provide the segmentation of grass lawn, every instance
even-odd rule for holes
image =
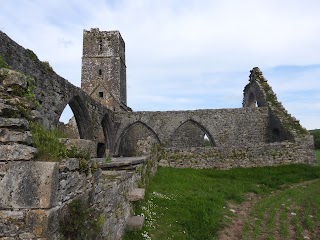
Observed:
[[[242,239],[268,239],[319,239],[320,229],[320,200],[319,196],[320,190],[320,179],[288,188],[270,195],[262,199],[255,204],[249,216],[246,220],[244,231],[242,233]]]
[[[317,149],[315,150],[316,154],[316,158],[318,162],[319,167],[320,165],[320,149]]]
[[[187,169],[159,168],[157,174],[150,183],[146,196],[146,200],[136,207],[135,214],[144,214],[146,218],[146,222],[142,231],[132,233],[126,233],[123,239],[128,240],[150,239],[155,240],[163,240],[168,239],[181,240],[185,239],[204,240],[217,239],[217,234],[227,222],[225,215],[232,215],[232,212],[226,207],[228,202],[241,203],[245,198],[246,194],[252,192],[265,197],[275,190],[286,189],[293,184],[320,178],[320,168],[303,165],[289,165],[291,166],[272,167],[245,169],[220,170],[206,169]],[[263,226],[257,228],[257,230],[247,227],[244,232],[248,236],[258,233]],[[274,205],[263,205],[262,208],[266,209]],[[254,211],[249,217],[256,218]],[[304,196],[309,195],[304,192]]]

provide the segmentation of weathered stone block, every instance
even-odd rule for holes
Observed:
[[[96,155],[97,147],[95,142],[90,140],[82,139],[77,139],[61,138],[60,141],[64,143],[66,145],[67,149],[72,149],[72,147],[74,147],[85,153],[89,153],[90,157],[96,157]]]
[[[9,105],[0,100],[0,116],[3,117],[7,117],[18,116],[19,118],[20,114],[17,108],[11,105]]]
[[[27,240],[31,240],[35,238],[35,235],[34,234],[29,232],[24,232],[26,233],[19,234],[19,238],[22,239]]]
[[[3,210],[1,211],[0,212],[0,236],[14,236],[20,233],[18,232],[25,227],[25,215],[24,211],[18,210]]]
[[[27,86],[27,80],[26,76],[19,72],[13,71],[15,70],[5,69],[0,69],[0,74],[4,76],[6,76],[2,83],[5,87],[19,86],[23,88],[26,88]]]
[[[134,216],[132,217],[128,220],[127,225],[128,230],[132,231],[141,230],[143,226],[144,222],[144,217],[142,216]]]
[[[79,169],[79,159],[75,158],[69,158],[67,159],[66,159],[62,162],[60,164],[60,171],[74,171]]]
[[[62,209],[58,207],[54,207],[56,208],[46,209],[36,209],[28,211],[27,215],[26,216],[26,224],[27,228],[31,230],[32,234],[36,235],[37,238],[42,237],[49,239],[56,239],[51,235],[57,232],[61,218],[60,217]]]
[[[7,129],[0,129],[0,142],[15,142],[24,143],[28,145],[32,144],[31,143],[31,135],[30,131],[20,132],[22,131],[14,131]]]
[[[33,159],[36,153],[37,153],[37,149],[33,147],[17,143],[13,143],[13,144],[4,145],[0,145],[0,161],[12,161],[29,160]]]
[[[27,120],[26,119],[16,118],[0,118],[0,128],[6,128],[4,127],[13,128],[17,128],[27,130],[29,128],[29,124]]]
[[[10,162],[8,168],[8,169],[0,184],[0,208],[6,209],[11,208],[51,208],[57,203],[58,180],[58,163],[50,162]]]
[[[145,195],[145,189],[141,188],[136,188],[132,190],[129,194],[129,201],[133,202],[136,201],[143,200]]]

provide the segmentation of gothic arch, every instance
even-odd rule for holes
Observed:
[[[124,128],[124,129],[120,135],[115,145],[115,152],[114,150],[115,155],[129,156],[133,156],[134,154],[134,150],[136,149],[136,145],[139,140],[146,140],[148,136],[152,137],[154,141],[158,144],[162,144],[158,136],[151,127],[150,127],[146,124],[140,121],[137,121],[133,123]]]
[[[267,106],[266,96],[264,92],[265,91],[262,91],[259,85],[254,81],[252,82],[250,82],[245,88],[243,98],[243,107],[263,107]]]
[[[92,139],[92,133],[90,120],[88,112],[86,106],[82,100],[80,96],[76,95],[78,96],[73,96],[69,102],[63,104],[59,110],[59,118],[68,103],[73,113],[76,120],[77,126],[79,133],[81,139]],[[56,124],[57,126],[58,121],[57,119]]]
[[[105,114],[101,121],[101,129],[99,133],[97,134],[99,135],[98,137],[97,156],[100,157],[105,157],[106,155],[106,150],[110,150],[113,149],[113,143],[111,139],[112,139],[113,134],[113,130],[109,114]]]
[[[258,105],[258,103],[255,96],[251,91],[249,94],[248,105],[248,107],[257,107]]]
[[[206,137],[210,146],[215,146],[215,143],[212,136],[208,130],[202,125],[198,122],[192,119],[189,119],[184,122],[178,127],[176,128],[170,138],[169,145],[169,147],[185,148],[194,147],[202,147],[206,146]]]

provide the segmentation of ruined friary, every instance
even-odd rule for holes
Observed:
[[[294,117],[290,115],[279,101],[258,67],[250,70],[249,83],[244,87],[242,108],[230,109],[213,109],[186,111],[150,111],[136,112],[127,106],[125,43],[118,31],[102,31],[95,28],[83,33],[83,47],[81,88],[75,86],[54,72],[48,62],[41,62],[33,51],[22,47],[11,39],[4,33],[0,31],[0,223],[0,238],[9,240],[18,239],[63,239],[64,233],[63,226],[70,220],[70,205],[79,200],[85,203],[85,207],[95,211],[101,221],[100,230],[91,234],[89,239],[120,239],[125,229],[133,230],[141,227],[144,219],[140,216],[134,216],[132,206],[143,197],[146,183],[156,172],[157,166],[184,168],[209,168],[228,169],[238,167],[253,167],[289,164],[316,164],[313,143],[313,139]],[[50,156],[40,155],[33,140],[35,133],[30,127],[33,122],[41,123],[47,129],[60,129],[68,135],[58,140],[70,150],[75,148],[88,153],[90,157],[85,160],[76,156],[63,158],[59,161],[51,161]],[[74,114],[74,119],[65,125],[58,121],[68,103]]]

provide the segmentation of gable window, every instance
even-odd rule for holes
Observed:
[[[99,97],[102,98],[103,98],[103,94],[104,96],[103,92],[99,92]]]

